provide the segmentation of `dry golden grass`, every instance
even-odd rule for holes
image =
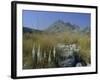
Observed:
[[[73,34],[69,32],[61,32],[63,33],[49,34],[41,33],[43,34],[38,33],[40,34],[36,33],[32,34],[33,33],[25,33],[23,36],[23,65],[26,64],[30,65],[29,66],[28,68],[33,68],[32,63],[33,65],[32,58],[32,49],[34,44],[36,48],[37,47],[38,47],[39,44],[41,46],[41,50],[43,51],[47,51],[51,49],[52,49],[52,47],[57,45],[59,43],[68,43],[66,44],[76,43],[80,48],[80,53],[79,55],[88,63],[92,62],[90,61],[91,57],[90,54],[91,56],[90,51],[90,45],[91,47],[90,42],[91,42],[90,40],[90,36],[86,35],[84,35],[76,33]],[[44,65],[46,64],[42,63],[39,65],[43,64]],[[46,58],[45,61],[46,63]]]

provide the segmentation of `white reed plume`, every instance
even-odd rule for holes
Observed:
[[[39,60],[40,62],[41,58],[40,48],[40,44],[38,47],[37,56],[37,60]]]
[[[55,58],[56,51],[54,46],[53,51],[53,55]]]
[[[32,54],[32,58],[34,61],[35,57],[35,45],[33,45]]]
[[[51,49],[49,52],[48,62],[51,62]]]

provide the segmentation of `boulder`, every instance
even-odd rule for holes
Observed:
[[[79,54],[79,46],[78,48],[76,44],[65,44],[67,45],[63,44],[58,44],[56,50],[56,63],[58,67],[72,67],[79,66],[83,66],[82,62],[81,64],[81,59],[78,54]]]

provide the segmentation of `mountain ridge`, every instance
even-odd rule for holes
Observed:
[[[69,22],[65,22],[67,23],[63,22],[65,21],[59,20],[55,22],[48,27],[45,31],[50,32],[61,32],[65,31],[63,32],[67,31],[71,31],[77,29],[77,30],[81,28],[79,26],[74,24],[74,25]]]
[[[43,30],[33,29],[34,28],[23,27],[23,32],[27,32],[32,33],[32,32],[37,33],[42,33],[40,32],[49,33],[53,33],[66,32],[84,32],[82,33],[88,32],[89,34],[90,30],[90,27],[86,27],[82,29],[81,28],[81,27],[75,24],[71,24],[70,22],[65,22],[61,20],[58,20],[53,23],[47,28]]]

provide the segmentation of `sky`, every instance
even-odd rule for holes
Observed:
[[[47,28],[55,22],[59,20],[61,20],[65,22],[69,22],[73,24],[79,25],[81,27],[85,27],[90,26],[91,15],[88,13],[77,13],[63,12],[57,12],[45,11],[41,11],[27,10],[23,10],[22,15],[22,23],[23,27],[27,27],[40,30],[43,30]]]

